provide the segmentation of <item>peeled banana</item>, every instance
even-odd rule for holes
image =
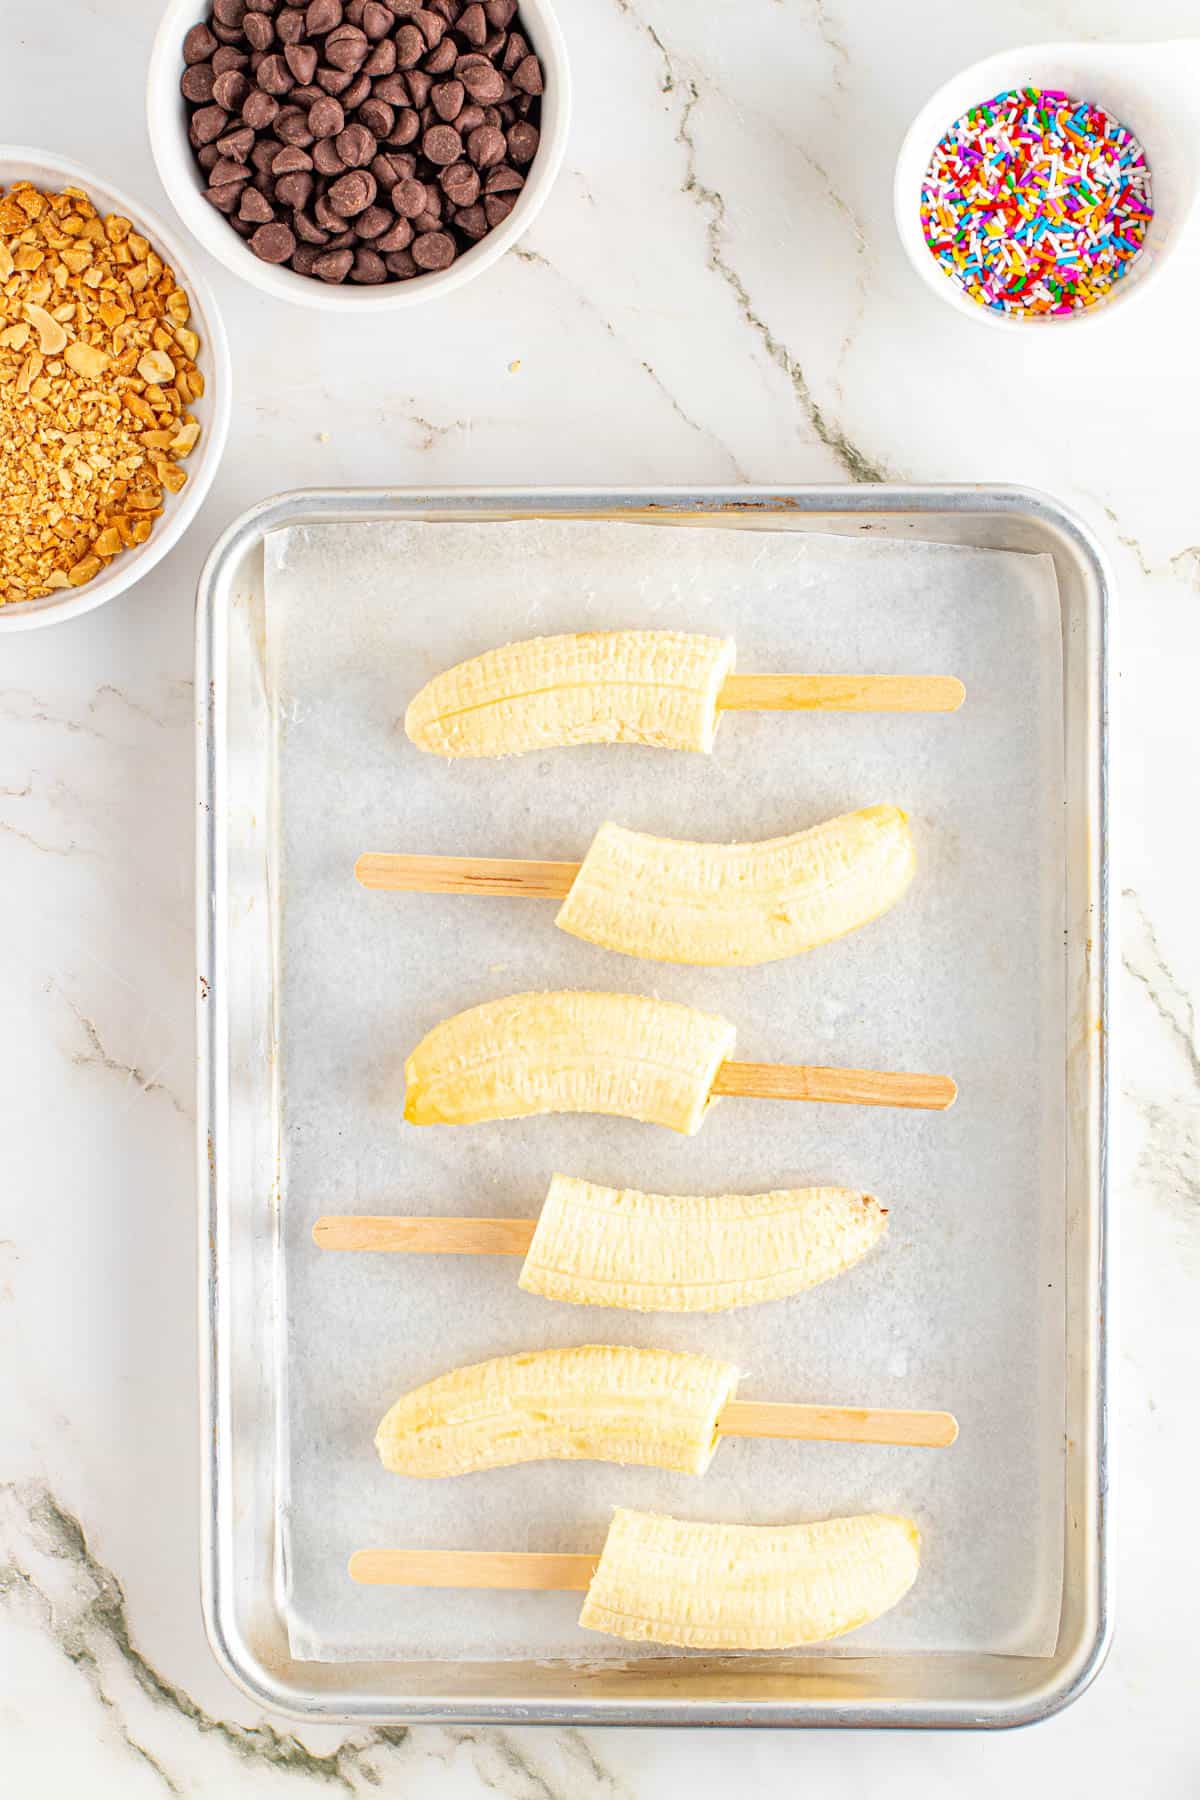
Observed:
[[[455,1370],[401,1397],[380,1422],[375,1441],[382,1463],[391,1471],[419,1477],[444,1477],[542,1459],[592,1459],[655,1466],[696,1474],[705,1472],[716,1447],[718,1418],[737,1386],[738,1370],[704,1355],[648,1349],[587,1346],[512,1355]]]
[[[688,1522],[617,1508],[580,1616],[580,1625],[627,1639],[698,1649],[782,1649],[834,1638],[875,1619],[895,1605],[913,1584],[919,1569],[920,1535],[912,1520],[890,1515],[860,1515],[784,1527]]]
[[[435,677],[413,699],[404,715],[407,735],[418,748],[446,757],[491,757],[593,742],[626,742],[707,752],[712,750],[721,688],[735,661],[733,640],[672,631],[611,631],[540,637],[486,652]]]
[[[914,877],[915,853],[906,815],[895,806],[879,805],[842,815],[802,832],[756,843],[721,845],[657,838],[607,823],[598,831],[555,921],[559,927],[577,937],[632,956],[679,964],[751,966],[795,955],[847,934],[876,918],[899,900]]]
[[[887,1211],[868,1193],[829,1187],[703,1197],[680,1197],[609,1188],[558,1174],[554,1175],[518,1281],[522,1289],[558,1301],[645,1311],[715,1311],[780,1298],[829,1279],[862,1258],[886,1231]]]
[[[679,1004],[633,995],[567,991],[520,994],[474,1007],[434,1026],[406,1060],[405,1119],[416,1125],[457,1124],[554,1112],[617,1114],[657,1123],[688,1135],[698,1130],[709,1104],[713,1079],[733,1048],[735,1027],[721,1018]]]

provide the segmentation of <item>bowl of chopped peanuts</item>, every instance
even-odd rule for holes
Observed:
[[[151,211],[85,169],[42,150],[0,145],[0,633],[48,625],[94,609],[140,580],[179,540],[206,497],[224,446],[230,417],[231,379],[228,342],[206,283],[173,233]]]

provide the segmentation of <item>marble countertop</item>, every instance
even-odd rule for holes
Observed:
[[[576,121],[559,185],[529,237],[493,271],[442,307],[341,332],[331,318],[283,309],[209,266],[232,338],[237,403],[227,455],[201,516],[182,545],[136,590],[72,625],[7,641],[0,657],[0,976],[7,1066],[0,1097],[0,1741],[6,1790],[25,1799],[366,1793],[555,1800],[781,1790],[799,1780],[868,1797],[1130,1792],[1182,1800],[1200,1786],[1189,1593],[1197,1591],[1195,1310],[1200,1293],[1200,940],[1195,929],[1195,676],[1200,663],[1200,531],[1195,482],[1198,272],[1187,269],[1106,331],[1001,338],[940,308],[905,264],[890,219],[891,160],[908,119],[933,86],[969,59],[1034,39],[1130,37],[1134,13],[1114,0],[996,0],[987,9],[923,0],[886,8],[833,0],[750,0],[736,8],[665,0],[559,0],[577,83]],[[199,1616],[193,1141],[192,604],[199,563],[223,524],[254,499],[290,486],[349,483],[771,483],[881,479],[1018,482],[1046,488],[1082,512],[1110,546],[1121,587],[1115,818],[1119,852],[1123,1073],[1115,1186],[1121,1301],[1116,1357],[1116,1647],[1096,1686],[1066,1714],[1029,1732],[998,1736],[304,1729],[263,1716],[218,1673]],[[151,0],[8,0],[0,68],[0,135],[73,155],[164,210],[142,129],[142,73],[158,10]],[[1188,0],[1142,0],[1135,28],[1146,39],[1196,30]]]

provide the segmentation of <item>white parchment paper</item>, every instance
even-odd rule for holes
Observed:
[[[839,1647],[1050,1654],[1058,1631],[1063,1519],[1064,1030],[1061,641],[1054,567],[1045,556],[770,531],[564,521],[323,526],[275,533],[267,542],[268,648],[277,709],[281,869],[282,1264],[287,1394],[280,1542],[292,1650],[299,1658],[632,1657],[637,1649],[578,1630],[578,1595],[356,1589],[344,1573],[350,1552],[364,1546],[585,1550],[600,1545],[615,1503],[699,1518],[772,1523],[868,1509],[911,1513],[924,1533],[923,1572],[904,1604]],[[794,961],[743,971],[670,968],[616,956],[555,931],[553,902],[366,893],[353,882],[355,856],[368,849],[578,859],[603,819],[666,835],[734,841],[777,835],[880,800],[902,804],[914,821],[920,873],[902,905],[860,933]],[[676,1318],[561,1306],[518,1292],[516,1259],[337,1255],[312,1247],[314,1218],[336,1211],[535,1216],[553,1171],[666,1192],[747,1191],[828,1181],[873,1190],[891,1210],[883,1247],[850,1273],[799,1298],[719,1315]],[[632,1121],[570,1117],[421,1130],[401,1123],[403,1057],[439,1018],[506,992],[561,985],[652,992],[719,1011],[737,1023],[739,1057],[952,1072],[961,1098],[947,1115],[725,1099],[691,1141]],[[745,1370],[740,1397],[952,1409],[961,1423],[951,1451],[726,1440],[706,1478],[596,1464],[534,1464],[437,1483],[385,1474],[371,1443],[378,1419],[401,1392],[455,1366],[526,1347],[612,1342],[708,1350]],[[487,647],[539,632],[662,625],[735,635],[741,671],[958,673],[969,700],[953,717],[733,714],[722,721],[713,758],[616,746],[455,765],[417,752],[402,732],[405,703],[432,674]]]

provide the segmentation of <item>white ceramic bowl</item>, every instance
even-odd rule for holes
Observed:
[[[51,192],[68,185],[82,189],[101,213],[126,215],[172,268],[193,305],[190,324],[201,340],[197,363],[205,382],[205,394],[190,408],[201,425],[201,436],[184,464],[189,478],[180,493],[164,495],[164,511],[146,544],[121,552],[95,579],[79,589],[60,590],[38,599],[0,605],[0,635],[52,624],[93,610],[139,581],[178,542],[204,500],[218,466],[227,435],[231,408],[231,367],[226,335],[207,285],[181,241],[145,206],[78,164],[37,149],[0,145],[0,188],[25,179]]]
[[[894,184],[895,217],[900,239],[918,275],[936,296],[964,316],[999,330],[1048,330],[1064,326],[1076,329],[1112,318],[1159,279],[1171,256],[1195,228],[1200,175],[1200,39],[1147,44],[1041,44],[1005,51],[969,66],[938,89],[919,112],[905,138],[897,160]],[[947,276],[925,242],[920,217],[921,186],[932,152],[947,128],[972,106],[1010,88],[1029,84],[1056,89],[1100,106],[1133,132],[1142,144],[1151,173],[1154,216],[1142,251],[1107,298],[1093,306],[1063,317],[1029,318],[993,310],[969,298],[956,281]]]
[[[571,101],[570,78],[565,43],[548,0],[519,0],[521,29],[543,65],[545,90],[541,101],[540,144],[512,213],[488,235],[459,256],[448,269],[375,286],[327,285],[319,280],[260,260],[203,196],[205,183],[187,137],[187,110],[178,86],[184,68],[182,42],[189,28],[209,15],[204,0],[168,0],[152,49],[147,82],[147,112],[150,141],[161,180],[176,210],[194,236],[225,266],[270,296],[321,310],[361,315],[410,307],[454,291],[494,264],[527,230],[545,202],[559,170],[565,149]]]

